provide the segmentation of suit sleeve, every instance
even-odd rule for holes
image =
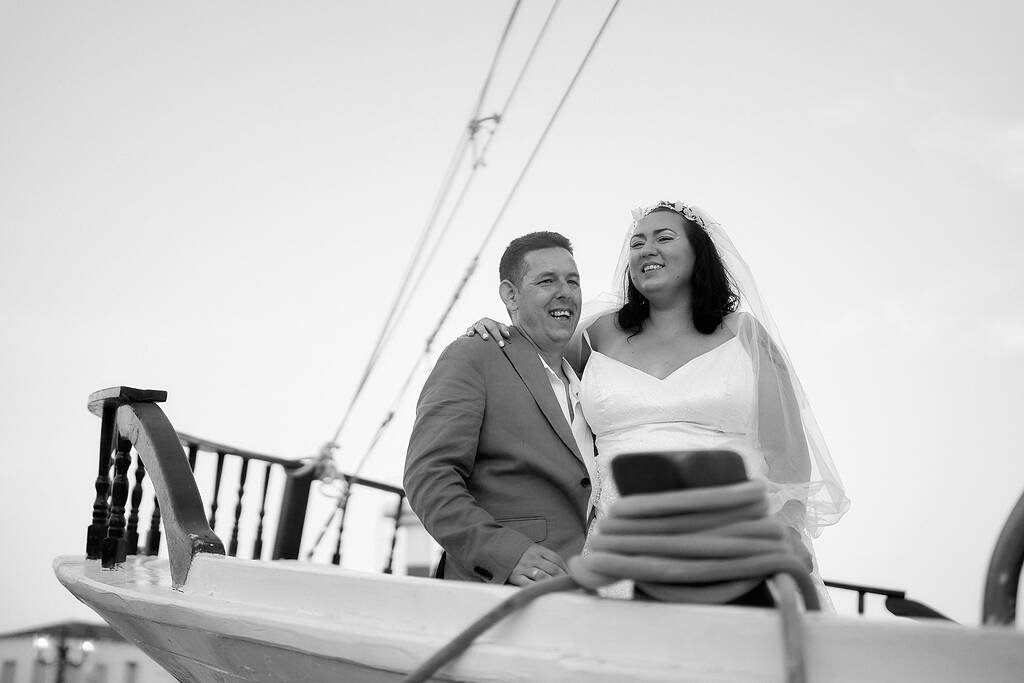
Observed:
[[[458,564],[473,572],[481,580],[494,583],[505,583],[522,555],[532,542],[527,536],[499,524],[478,502],[469,489],[468,483],[472,477],[486,404],[486,386],[478,361],[465,345],[457,341],[442,354],[426,382],[417,405],[416,418],[408,448],[404,477],[404,485],[410,505],[430,534]]]

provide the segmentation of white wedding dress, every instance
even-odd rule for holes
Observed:
[[[581,381],[581,409],[594,434],[597,453],[596,522],[599,526],[609,507],[619,496],[611,474],[610,460],[621,453],[643,451],[672,451],[694,449],[726,449],[735,451],[743,457],[748,477],[766,479],[768,467],[755,442],[755,377],[750,357],[739,337],[732,338],[684,364],[662,380],[596,351],[591,353]],[[600,591],[607,597],[630,597],[633,589],[629,582],[620,582]],[[816,570],[813,577],[825,610],[832,608],[823,584]],[[805,543],[813,555],[810,539],[804,534]]]

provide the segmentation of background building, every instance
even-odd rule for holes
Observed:
[[[125,640],[107,625],[73,621],[68,621],[0,635],[0,683],[173,683],[175,679],[138,648]]]

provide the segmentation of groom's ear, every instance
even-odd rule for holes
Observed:
[[[506,308],[510,313],[518,309],[518,288],[510,281],[506,279],[501,281],[499,288],[499,295],[505,305]]]

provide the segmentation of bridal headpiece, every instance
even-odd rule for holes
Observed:
[[[633,224],[634,229],[641,220],[654,211],[658,209],[667,209],[676,212],[688,220],[699,225],[702,229],[707,230],[708,228],[702,215],[691,207],[680,201],[673,202],[661,201],[653,205],[646,207],[639,207],[632,210]]]

